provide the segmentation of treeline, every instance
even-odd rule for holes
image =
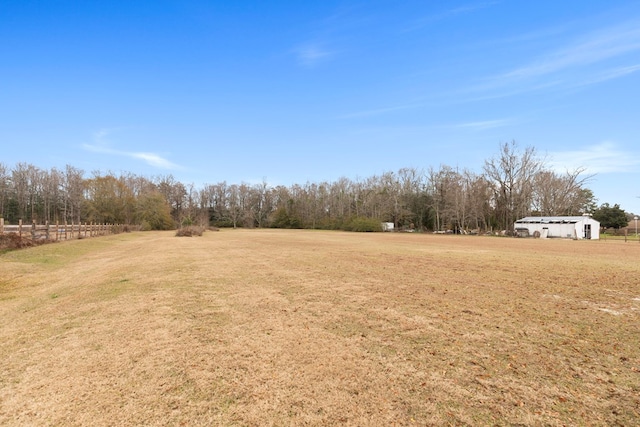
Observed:
[[[379,229],[381,222],[394,222],[396,229],[441,230],[510,230],[516,218],[532,215],[576,215],[596,209],[593,193],[583,186],[588,177],[582,177],[582,169],[560,174],[549,169],[532,147],[520,150],[515,142],[501,144],[497,155],[485,161],[483,171],[479,174],[446,166],[424,170],[406,168],[359,180],[344,178],[331,182],[296,184],[288,186],[271,186],[266,182],[256,184],[219,182],[198,188],[192,184],[181,183],[172,176],[145,177],[127,173],[119,174],[95,172],[88,176],[81,170],[69,165],[63,170],[54,169],[44,170],[30,164],[22,163],[9,167],[0,163],[0,216],[11,224],[19,220],[56,223],[87,222],[139,225],[144,229],[169,229],[182,225],[198,225],[224,227],[270,227],[362,230]]]

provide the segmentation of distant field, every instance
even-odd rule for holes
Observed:
[[[0,425],[133,425],[229,425],[246,426],[321,425],[387,426],[402,425],[639,425],[640,421],[640,244],[615,241],[577,241],[381,233],[364,234],[314,231],[253,230],[225,230],[191,238],[177,238],[170,232],[125,234],[47,245],[0,255]]]

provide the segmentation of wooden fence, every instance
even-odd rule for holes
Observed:
[[[66,223],[62,224],[58,223],[54,224],[47,222],[43,225],[38,225],[35,221],[30,224],[23,224],[21,219],[17,225],[11,225],[5,224],[4,219],[0,217],[0,235],[4,234],[13,233],[25,238],[29,238],[33,240],[43,239],[56,241],[100,236],[114,233],[117,226],[110,224],[82,223],[77,224],[73,223],[70,224]]]

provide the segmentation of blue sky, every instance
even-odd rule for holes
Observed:
[[[481,172],[484,161],[498,154],[499,143],[515,140],[521,148],[532,146],[559,172],[584,167],[599,203],[619,203],[625,211],[640,212],[640,1],[364,1],[127,1],[57,1],[3,0],[0,5],[0,161],[9,167],[24,161],[42,168],[74,166],[87,171],[131,172],[149,177],[171,174],[183,183],[253,183],[265,180],[272,185],[364,178],[405,167],[424,169],[445,165]]]

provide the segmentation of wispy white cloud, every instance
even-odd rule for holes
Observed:
[[[425,104],[414,103],[416,104],[410,104],[393,106],[375,109],[368,110],[364,110],[346,114],[339,116],[338,119],[342,119],[361,118],[375,116],[404,110],[413,109],[419,108],[425,106]]]
[[[418,125],[414,126],[391,125],[383,126],[385,125],[353,128],[348,131],[351,135],[370,135],[384,139],[396,139],[400,137],[410,137],[422,135],[427,135],[435,129],[438,130],[437,126],[427,125],[422,126]]]
[[[293,50],[300,65],[308,68],[312,68],[323,62],[326,62],[335,56],[336,52],[328,49],[319,43],[307,43],[309,44],[302,45]]]
[[[149,152],[141,152],[121,150],[111,148],[110,143],[105,139],[116,130],[120,130],[120,128],[116,129],[110,129],[104,128],[94,132],[94,144],[83,144],[82,148],[88,151],[119,156],[126,157],[143,161],[149,165],[157,168],[171,170],[179,170],[183,168],[158,154]]]
[[[474,96],[460,98],[460,102],[472,102],[511,97],[526,93],[541,91],[549,89],[554,89],[566,86],[566,81],[559,79],[539,83],[519,86],[513,85],[509,87],[499,87],[495,82],[493,83],[478,85],[472,88],[471,91],[478,94]]]
[[[431,23],[459,15],[474,12],[478,10],[485,9],[495,5],[499,3],[499,1],[487,1],[481,2],[471,3],[439,12],[422,18],[409,27],[404,30],[408,32],[419,30]]]
[[[470,122],[462,123],[455,126],[455,127],[460,128],[474,130],[479,131],[509,126],[514,124],[514,119],[497,119],[495,120],[491,120]]]
[[[377,15],[370,13],[366,3],[341,4],[328,16],[309,23],[309,34],[294,45],[289,54],[293,53],[299,65],[306,68],[312,68],[339,58],[346,51],[350,50],[349,45],[357,42],[362,33],[366,33],[379,22]]]
[[[578,83],[578,85],[589,85],[604,82],[610,80],[619,78],[640,71],[640,64],[636,64],[631,66],[621,67],[608,70],[599,74],[588,80]]]
[[[112,127],[108,128],[101,128],[93,133],[93,139],[95,144],[100,145],[108,144],[107,138],[112,135],[127,129],[132,129],[129,127]]]
[[[550,27],[540,28],[530,31],[516,34],[498,39],[480,40],[477,42],[485,48],[487,43],[491,46],[499,45],[500,46],[511,44],[517,44],[521,46],[524,43],[539,42],[560,36],[563,34],[568,32],[572,27],[571,23],[563,22],[562,24]]]
[[[174,163],[164,158],[159,155],[154,153],[142,152],[125,152],[122,154],[132,157],[132,158],[144,160],[146,163],[152,166],[164,169],[180,169],[181,167]]]
[[[110,131],[108,129],[104,129],[104,128],[99,130],[94,133],[94,139],[97,140],[101,140],[108,135]]]
[[[483,2],[473,3],[450,9],[446,11],[441,15],[445,17],[449,16],[472,12],[478,10],[487,8],[495,5],[499,3],[499,1],[487,1]]]
[[[516,69],[504,74],[502,78],[527,78],[550,74],[567,68],[588,65],[640,49],[640,27],[636,21],[631,25],[627,24],[605,29],[588,35],[581,40],[549,54],[525,66]]]
[[[640,153],[635,153],[621,150],[614,142],[606,141],[596,145],[586,146],[582,149],[576,150],[552,152],[548,153],[549,165],[552,169],[562,173],[568,170],[575,170],[579,168],[585,168],[587,173],[593,174],[629,172],[635,172],[640,164]]]
[[[640,22],[635,20],[595,31],[582,36],[560,48],[542,55],[529,63],[493,77],[475,88],[476,91],[492,91],[497,90],[506,93],[519,93],[538,89],[546,86],[545,81],[552,79],[554,87],[560,82],[567,87],[592,84],[621,77],[639,70],[637,65],[623,67],[607,72],[594,75],[594,65],[605,63],[609,60],[622,57],[627,54],[640,50]],[[570,71],[574,73],[567,78],[564,73]]]

